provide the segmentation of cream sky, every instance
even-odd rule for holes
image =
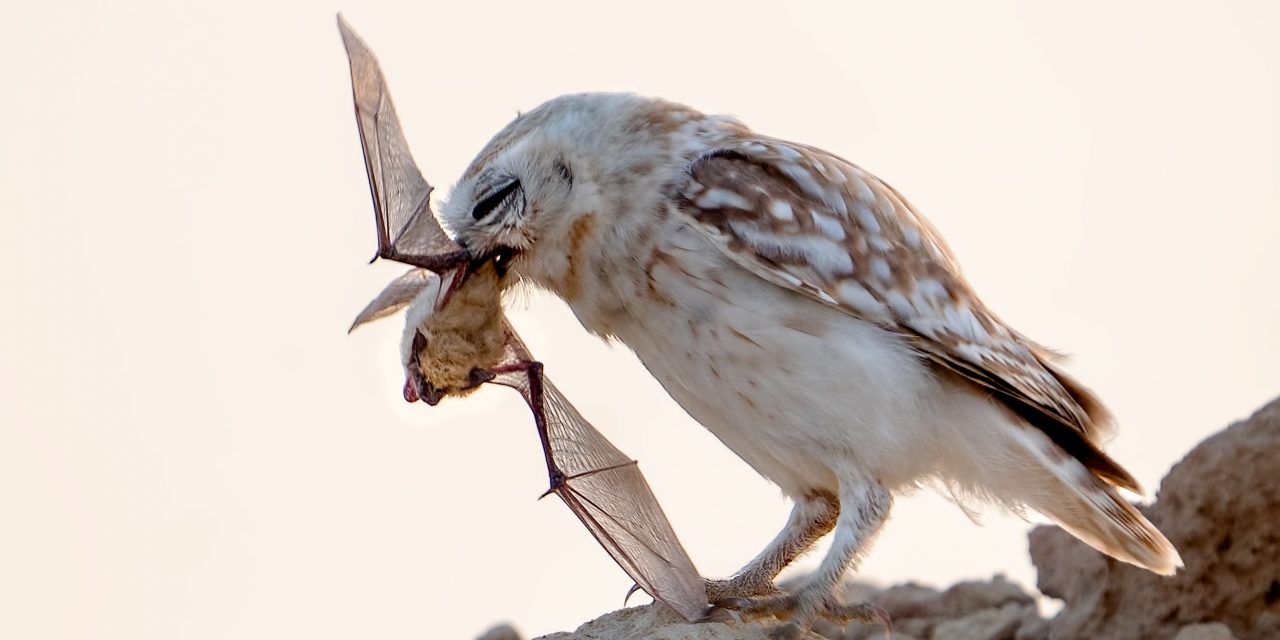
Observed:
[[[24,3],[7,9],[0,130],[0,505],[0,636],[18,638],[469,638],[505,618],[529,636],[567,628],[619,605],[630,583],[560,503],[534,500],[547,482],[532,425],[516,393],[497,388],[432,409],[401,401],[397,320],[345,335],[350,319],[400,267],[365,263],[373,251],[372,217],[334,14],[341,9],[380,57],[420,166],[445,189],[489,136],[520,110],[567,91],[631,90],[738,115],[759,131],[824,146],[895,184],[942,230],[983,298],[1017,329],[1075,356],[1070,368],[1107,398],[1123,425],[1109,449],[1153,491],[1164,471],[1196,442],[1280,392],[1280,43],[1280,4],[1262,1],[1189,3],[891,3],[644,2],[631,4],[519,2]],[[562,389],[599,428],[640,463],[700,570],[722,576],[750,558],[776,532],[789,508],[779,494],[682,413],[623,348],[609,348],[586,336],[559,301],[536,295],[513,310],[514,321]],[[981,528],[932,493],[902,499],[862,573],[871,580],[941,582],[1002,572],[1030,584],[1024,521],[992,511]]]

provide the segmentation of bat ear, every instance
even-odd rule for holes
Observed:
[[[398,277],[385,287],[359,314],[347,332],[349,333],[362,324],[388,316],[404,308],[439,276],[424,269],[415,268]]]

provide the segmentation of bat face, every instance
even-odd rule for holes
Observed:
[[[405,397],[410,403],[419,399],[433,405],[444,397],[465,395],[493,377],[486,373],[501,364],[506,355],[505,349],[508,339],[501,304],[501,281],[494,265],[490,260],[456,277],[462,281],[453,290],[440,293],[437,287],[425,288],[409,306],[402,343],[402,359],[406,372]],[[442,278],[441,288],[449,287]]]

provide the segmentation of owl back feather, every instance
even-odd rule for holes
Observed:
[[[693,162],[682,194],[685,209],[726,256],[763,278],[901,335],[923,358],[981,387],[1107,482],[1134,491],[1141,491],[1135,479],[1100,449],[1101,438],[1111,431],[1111,415],[1092,393],[1047,361],[1050,353],[1008,327],[986,308],[964,279],[949,248],[933,228],[893,188],[850,162],[819,149],[764,137],[745,137],[703,154]]]

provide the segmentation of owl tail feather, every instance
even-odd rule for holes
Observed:
[[[1033,494],[1024,497],[1026,504],[1050,518],[1076,537],[1109,556],[1163,575],[1171,575],[1184,566],[1178,552],[1165,536],[1111,486],[1088,470],[1084,465],[1060,449],[1040,433],[1026,430],[1024,443],[1046,473],[1038,473],[1039,481],[1026,486]]]

